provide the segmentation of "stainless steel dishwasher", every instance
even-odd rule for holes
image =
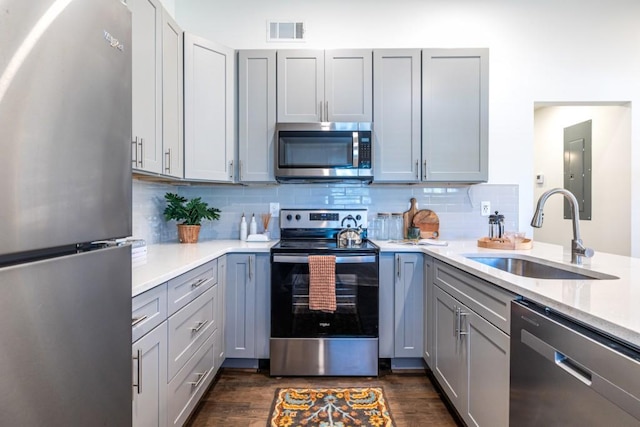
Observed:
[[[596,331],[547,308],[525,300],[511,302],[510,425],[519,427],[534,426],[640,426],[640,350]]]

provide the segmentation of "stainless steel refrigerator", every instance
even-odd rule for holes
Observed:
[[[0,426],[131,426],[131,257],[129,247],[103,247],[92,242],[131,235],[131,15],[120,0],[1,0],[0,5]]]

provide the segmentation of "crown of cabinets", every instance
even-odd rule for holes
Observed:
[[[277,122],[307,122],[328,121],[373,122],[374,136],[374,182],[418,183],[423,182],[456,182],[471,183],[488,181],[488,49],[383,49],[379,50],[328,50],[240,51],[238,55],[239,149],[239,182],[274,182],[273,171],[274,128]]]

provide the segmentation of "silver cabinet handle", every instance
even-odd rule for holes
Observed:
[[[136,136],[132,142],[132,149],[133,147],[132,154],[132,164],[134,168],[137,166],[138,160],[138,137]],[[134,150],[135,152],[135,157],[133,154]]]
[[[144,155],[143,146],[144,148],[143,143],[144,139],[142,138],[141,137],[138,144],[140,148],[140,157],[138,162],[141,168],[143,167]]]
[[[200,286],[208,280],[207,278],[202,278],[197,281],[193,283],[192,282],[191,288],[194,289]]]
[[[189,384],[193,387],[191,388],[196,388],[200,386],[201,382],[206,378],[210,371],[210,369],[200,374],[195,374],[198,376],[196,381],[194,382],[187,382],[187,384]]]
[[[467,318],[465,317],[469,314],[465,312],[463,312],[460,308],[459,310],[459,328],[458,337],[460,340],[462,336],[465,335],[469,335],[469,331],[467,331],[463,330],[463,324],[462,317]]]
[[[397,273],[397,278],[400,279],[401,277],[401,263],[400,256],[398,255],[396,255],[396,264],[397,270],[396,275]]]
[[[140,323],[144,321],[148,318],[148,315],[143,315],[143,316],[136,318],[132,318],[132,322],[131,326],[134,327]]]
[[[194,333],[198,333],[207,323],[208,325],[209,320],[205,320],[197,323],[197,326],[195,327],[190,328],[193,334]]]
[[[325,121],[329,122],[329,112],[328,101],[326,101],[325,104]]]
[[[229,163],[229,175],[230,179],[233,179],[233,161],[232,159]]]
[[[455,311],[456,315],[455,321],[454,336],[459,340],[464,335],[468,335],[468,331],[463,331],[462,328],[462,317],[467,317],[468,313],[463,312],[461,308],[459,307],[455,307]]]
[[[416,166],[415,164],[416,170],[416,180],[419,180],[419,162],[420,161],[416,160]]]
[[[171,148],[168,148],[167,152],[165,153],[165,157],[166,163],[165,170],[169,175],[171,172]]]
[[[423,180],[426,180],[427,176],[427,162],[425,159],[423,162]]]
[[[141,385],[142,381],[142,350],[138,348],[136,356],[133,357],[133,360],[137,361],[137,383],[133,383],[133,387],[136,387],[137,391],[137,395],[142,393],[142,389]]]
[[[248,272],[249,280],[251,281],[253,276],[252,275],[252,268],[253,270],[252,261],[252,256],[249,256],[248,259],[248,267],[249,271]]]

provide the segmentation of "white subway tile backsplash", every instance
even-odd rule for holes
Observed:
[[[177,231],[174,222],[165,222],[162,213],[165,207],[164,196],[165,192],[175,192],[189,198],[200,197],[211,206],[222,210],[218,221],[204,221],[201,230],[201,239],[238,239],[240,218],[243,212],[249,219],[253,212],[258,220],[261,213],[268,213],[270,202],[279,202],[282,208],[367,208],[372,215],[381,212],[405,212],[409,207],[409,199],[416,197],[419,209],[430,209],[436,212],[440,219],[441,239],[473,239],[486,236],[488,228],[488,218],[480,215],[480,201],[489,200],[493,211],[498,210],[505,216],[505,228],[516,230],[518,222],[518,186],[482,184],[469,186],[421,187],[406,185],[324,184],[298,184],[251,186],[229,185],[174,185],[149,182],[133,179],[133,231],[135,237],[144,238],[149,244],[177,241]],[[279,238],[278,218],[272,218],[269,228],[273,238]]]

